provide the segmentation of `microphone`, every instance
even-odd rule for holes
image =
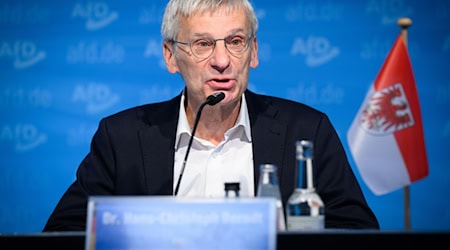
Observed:
[[[176,196],[178,192],[183,174],[185,169],[187,160],[193,140],[198,123],[203,109],[206,105],[210,105],[211,106],[215,105],[221,101],[225,98],[225,94],[222,92],[217,92],[208,96],[204,102],[201,105],[196,115],[196,118],[193,127],[191,135],[187,148],[182,166],[180,173],[175,190],[174,195]]]
[[[204,105],[208,104],[212,106],[215,105],[224,99],[225,95],[223,92],[216,92],[207,97],[206,101],[204,102],[207,104],[202,104],[202,106],[206,106]],[[199,116],[201,115],[196,114]],[[200,113],[201,109],[199,112]]]

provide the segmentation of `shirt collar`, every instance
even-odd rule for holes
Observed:
[[[179,117],[177,127],[176,139],[175,144],[175,150],[179,149],[178,148],[180,139],[183,134],[191,135],[191,129],[189,125],[185,111],[184,105],[185,101],[185,92],[183,91],[181,98],[179,112]],[[245,96],[245,94],[242,94],[242,100],[239,115],[236,123],[234,127],[243,127],[245,136],[250,143],[252,141],[250,127],[250,122]]]

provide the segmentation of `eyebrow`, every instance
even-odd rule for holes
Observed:
[[[232,29],[230,32],[229,31],[225,37],[229,37],[227,36],[233,35],[240,32],[246,33],[245,32],[243,28],[235,28],[237,29]],[[192,37],[212,37],[210,38],[214,37],[209,33],[194,33]]]

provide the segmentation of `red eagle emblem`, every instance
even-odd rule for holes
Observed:
[[[362,126],[371,133],[380,134],[394,133],[395,132],[414,125],[414,121],[411,109],[410,108],[409,103],[402,87],[401,83],[397,83],[374,93],[374,94],[370,99],[362,112]]]

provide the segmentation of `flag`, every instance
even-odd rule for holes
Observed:
[[[351,152],[362,178],[371,191],[377,195],[382,195],[408,185],[423,178],[428,176],[428,167],[421,115],[418,96],[411,64],[406,45],[401,35],[399,35],[389,53],[367,94],[347,133],[347,138]]]

